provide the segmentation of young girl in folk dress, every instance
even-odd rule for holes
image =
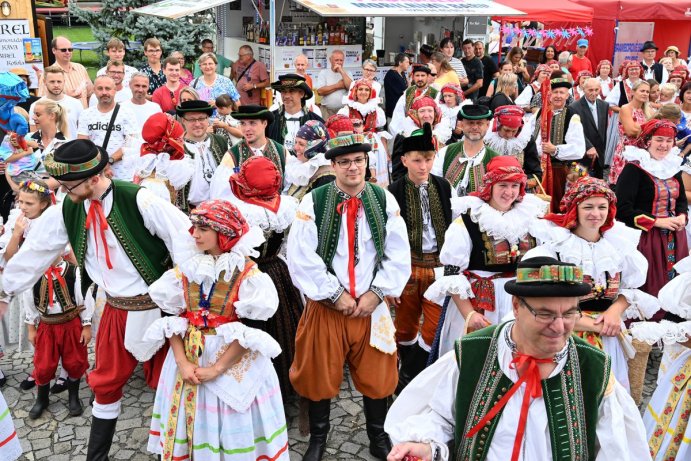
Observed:
[[[287,430],[279,384],[271,359],[281,352],[278,343],[267,334],[246,324],[252,320],[266,320],[274,314],[278,305],[278,296],[270,278],[259,270],[249,257],[258,255],[253,249],[264,241],[262,231],[256,227],[250,227],[235,206],[224,200],[204,201],[189,214],[193,225],[191,230],[199,250],[204,251],[183,265],[168,271],[150,287],[150,296],[164,311],[175,315],[157,320],[147,331],[145,339],[162,344],[169,337],[171,346],[162,370],[154,405],[148,451],[162,455],[162,461],[186,459],[211,460],[254,461],[260,459],[289,460]]]

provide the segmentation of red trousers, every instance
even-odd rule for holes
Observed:
[[[100,323],[96,340],[95,361],[94,369],[87,375],[87,381],[95,395],[95,401],[101,404],[110,404],[119,401],[123,395],[123,388],[133,373],[139,361],[124,346],[126,324],[128,312],[106,304]],[[157,386],[161,371],[168,349],[168,342],[150,359],[143,364],[146,384],[154,390]]]
[[[71,379],[80,379],[89,367],[86,345],[80,343],[82,327],[80,318],[76,317],[68,322],[61,324],[52,324],[40,323],[37,330],[35,344],[33,376],[38,386],[49,384],[55,376],[58,363],[62,358],[62,365]]]
[[[413,263],[411,276],[400,297],[400,304],[396,307],[395,323],[397,343],[409,344],[417,338],[419,331],[425,344],[431,347],[434,339],[441,311],[440,306],[424,298],[424,293],[435,280],[434,268],[430,267],[423,267]],[[422,316],[422,326],[419,325]]]

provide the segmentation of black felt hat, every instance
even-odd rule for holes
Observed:
[[[431,68],[424,64],[414,64],[412,67],[412,74],[416,73],[417,72],[424,72],[428,74],[428,75],[432,73]]]
[[[194,112],[205,113],[210,117],[213,113],[214,109],[208,102],[201,100],[182,101],[176,108],[176,114],[181,117],[186,113]]]
[[[271,88],[280,92],[289,89],[298,89],[304,91],[303,101],[309,99],[313,96],[313,92],[302,75],[290,73],[278,77],[278,81],[271,83]]]
[[[434,52],[434,47],[428,44],[423,44],[420,48],[420,53],[428,57],[431,57]]]
[[[423,128],[413,131],[410,136],[403,139],[402,146],[402,153],[406,153],[414,151],[418,151],[422,152],[429,151],[436,151],[435,147],[433,143],[433,137],[432,128],[429,123],[424,123]]]
[[[484,105],[473,104],[469,105],[461,106],[457,114],[457,120],[491,120],[493,117],[493,113],[491,109]]]
[[[272,112],[265,107],[260,105],[243,105],[239,107],[238,112],[232,112],[231,115],[234,119],[239,120],[266,120],[270,125],[274,120],[274,116]]]
[[[655,41],[650,41],[645,41],[641,48],[640,52],[643,52],[649,49],[659,50],[658,49],[658,48],[654,42]]]
[[[70,141],[59,146],[55,151],[48,154],[44,160],[44,165],[48,173],[54,178],[58,180],[68,181],[88,178],[97,175],[107,166],[109,157],[106,151],[89,140],[83,139],[78,139]]]
[[[372,149],[371,145],[365,142],[365,137],[361,134],[351,134],[347,135],[336,137],[329,140],[327,144],[327,151],[324,158],[331,160],[338,156],[358,152],[367,153],[371,151]]]
[[[551,89],[563,88],[570,89],[572,88],[572,84],[565,78],[558,78],[550,80],[550,83]]]
[[[520,297],[579,297],[588,294],[591,290],[591,285],[583,282],[583,272],[581,267],[549,257],[536,257],[522,260],[518,265],[516,273],[516,279],[506,283],[504,288],[507,293]]]

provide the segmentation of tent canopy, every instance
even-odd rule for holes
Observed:
[[[595,10],[598,19],[606,19],[624,21],[643,21],[666,20],[691,20],[691,12],[689,16],[685,14],[691,3],[686,0],[572,0],[580,5],[591,7]],[[505,0],[506,5],[511,3]],[[521,9],[527,12],[526,8]]]
[[[517,1],[515,7],[508,7],[503,0],[499,3],[492,0],[341,0],[337,1],[331,0],[294,0],[298,3],[324,17],[366,17],[371,16],[378,17],[471,16],[520,16],[524,14],[522,6]]]
[[[594,16],[593,8],[566,0],[534,0],[530,1],[520,0],[500,0],[505,5],[517,9],[526,13],[526,15],[521,17],[506,17],[500,18],[506,21],[512,22],[529,20],[543,22],[565,21],[583,23],[588,23],[592,21]],[[502,15],[493,14],[494,18]],[[599,2],[587,2],[590,3],[600,3]]]

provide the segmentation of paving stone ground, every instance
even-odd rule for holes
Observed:
[[[35,390],[23,391],[19,389],[19,384],[32,367],[32,352],[16,352],[9,349],[0,364],[9,381],[2,391],[12,413],[15,425],[25,454],[20,460],[85,461],[92,409],[88,404],[91,394],[86,382],[82,382],[80,394],[85,411],[81,417],[69,417],[67,410],[67,392],[50,397],[51,403],[47,411],[37,420],[28,419],[28,412],[33,404]],[[110,456],[111,460],[149,461],[156,459],[146,451],[146,446],[154,394],[144,383],[142,370],[139,366],[125,391],[122,407]],[[376,460],[369,453],[362,406],[362,396],[356,391],[347,371],[337,399],[332,402],[331,415],[331,432],[329,436],[325,461],[342,460]],[[289,423],[290,454],[291,460],[298,461],[306,449],[309,437],[300,436],[297,426],[298,407],[295,401],[286,406],[286,413]],[[644,402],[648,401],[654,389],[660,354],[654,351],[647,371],[644,392]],[[89,358],[93,364],[93,350]]]

